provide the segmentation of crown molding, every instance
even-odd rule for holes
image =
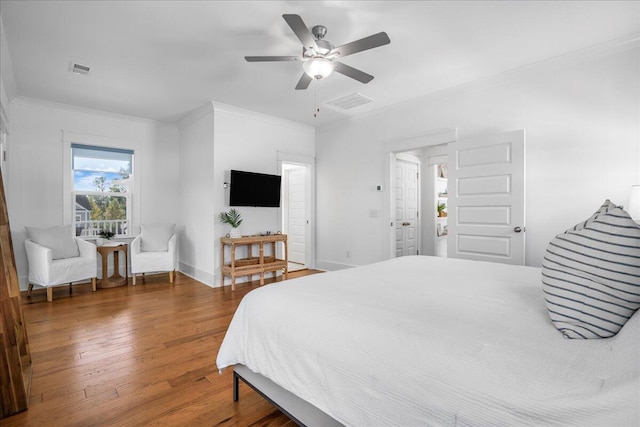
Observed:
[[[308,133],[315,134],[315,127],[297,122],[280,118],[246,109],[212,101],[214,110],[243,117],[247,117],[279,126],[286,127],[291,129]]]
[[[177,124],[179,130],[183,130],[192,124],[196,122],[202,118],[214,112],[213,103],[210,101],[192,111],[178,121]]]
[[[50,108],[73,113],[85,114],[112,120],[119,120],[151,127],[170,127],[175,128],[177,124],[168,122],[115,113],[83,107],[67,104],[50,101],[41,99],[19,96],[12,99],[9,103],[41,108]]]

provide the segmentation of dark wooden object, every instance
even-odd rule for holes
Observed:
[[[4,418],[28,408],[31,379],[31,358],[27,333],[21,305],[21,296],[17,274],[10,229],[7,205],[1,173],[0,176],[0,303],[0,418]]]

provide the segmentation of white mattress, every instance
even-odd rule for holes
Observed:
[[[551,325],[543,299],[539,269],[456,259],[416,256],[404,257],[347,270],[314,275],[262,287],[247,294],[239,305],[217,356],[218,369],[241,363],[318,407],[345,425],[365,426],[482,425],[511,425],[640,426],[640,315],[636,313],[616,337],[599,340],[567,340]]]

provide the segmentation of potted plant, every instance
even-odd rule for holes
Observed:
[[[96,245],[98,246],[102,246],[105,242],[106,241],[110,241],[115,235],[116,234],[110,231],[102,230],[101,230],[97,236],[101,236],[96,239]]]
[[[115,235],[115,233],[110,231],[102,230],[99,234],[101,237],[107,240],[111,240]]]
[[[438,218],[439,217],[445,217],[447,216],[447,212],[445,211],[446,207],[446,204],[443,202],[439,202],[437,205]]]
[[[232,228],[229,234],[230,237],[240,237],[240,233],[238,229],[243,220],[239,211],[233,208],[226,212],[220,212],[218,218],[221,223],[229,224]]]

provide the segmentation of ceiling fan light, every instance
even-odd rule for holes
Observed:
[[[318,80],[325,78],[332,74],[334,70],[334,65],[331,61],[324,58],[317,57],[319,58],[313,58],[303,62],[303,68],[305,73],[309,76]]]

